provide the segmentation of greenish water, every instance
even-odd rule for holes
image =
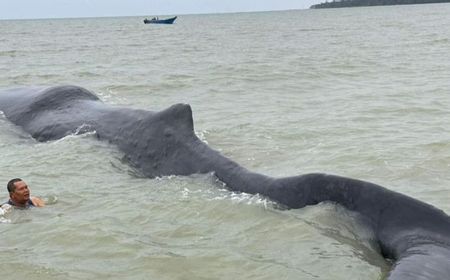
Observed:
[[[33,85],[75,84],[95,91],[105,103],[159,111],[175,103],[192,104],[196,133],[214,148],[250,169],[273,176],[284,176],[316,172],[326,172],[370,181],[425,201],[450,213],[450,160],[449,91],[450,5],[431,5],[213,15],[181,16],[173,26],[144,25],[141,18],[112,18],[12,21],[0,21],[0,88]],[[38,143],[0,116],[0,180],[5,186],[0,192],[0,199],[7,200],[6,183],[12,177],[23,177],[29,184],[33,193],[51,202],[47,208],[12,212],[2,217],[0,247],[0,269],[4,278],[61,279],[350,279],[382,279],[389,266],[371,246],[371,235],[350,212],[328,204],[284,212],[262,197],[231,193],[221,188],[210,175],[150,179],[137,177],[133,170],[121,161],[122,156],[115,147],[98,141],[92,135],[72,136],[50,143]]]

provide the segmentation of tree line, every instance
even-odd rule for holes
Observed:
[[[338,0],[334,0],[331,2],[326,1],[322,3],[313,5],[309,8],[313,9],[330,8],[355,7],[368,6],[396,5],[420,4],[437,3],[445,3],[450,2],[450,0]]]

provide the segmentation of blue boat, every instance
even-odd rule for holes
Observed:
[[[160,19],[156,17],[152,18],[151,20],[145,19],[144,18],[144,23],[147,24],[174,24],[172,23],[176,20],[177,16],[174,17],[166,19]]]

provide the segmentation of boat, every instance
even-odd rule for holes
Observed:
[[[176,20],[177,16],[174,17],[165,19],[160,19],[156,17],[155,17],[150,20],[146,18],[145,20],[144,18],[144,23],[147,24],[174,24],[172,23]]]

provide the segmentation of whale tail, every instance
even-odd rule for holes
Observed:
[[[401,258],[397,259],[386,280],[402,280],[406,279],[415,280],[437,280],[450,279],[450,268],[449,264],[450,256],[450,249],[447,247],[439,246],[431,244],[422,244],[424,245],[409,248]]]

